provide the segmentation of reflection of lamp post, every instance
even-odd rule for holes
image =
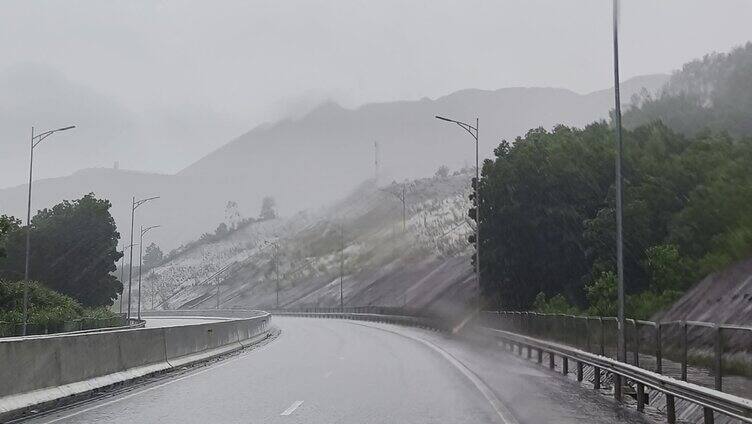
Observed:
[[[145,227],[141,226],[140,238],[139,249],[139,264],[138,287],[138,300],[137,317],[140,321],[141,303],[141,287],[142,265],[143,239],[143,237],[149,230],[160,227],[160,225],[154,225],[156,226]]]
[[[474,138],[475,142],[476,172],[474,190],[474,196],[476,225],[475,234],[476,256],[475,264],[476,278],[476,282],[478,290],[479,302],[478,301],[480,307],[480,295],[481,291],[480,280],[480,252],[481,246],[479,233],[480,223],[480,199],[478,195],[479,177],[479,145],[478,118],[476,118],[476,124],[475,126],[462,122],[440,116],[436,116],[437,119],[457,124],[459,126],[465,130]]]
[[[130,255],[129,274],[128,297],[129,298],[127,312],[127,318],[130,319],[131,317],[131,304],[132,282],[132,273],[133,251],[132,247],[133,245],[133,236],[135,211],[138,207],[147,202],[155,199],[160,198],[158,196],[154,197],[148,198],[136,201],[134,196],[132,201],[131,226],[131,231],[130,238],[131,246]]]
[[[30,152],[29,179],[27,211],[26,232],[26,243],[25,266],[23,293],[23,312],[22,335],[27,335],[28,309],[28,290],[29,274],[30,252],[30,235],[31,231],[30,218],[31,208],[32,186],[33,164],[33,158],[34,148],[46,138],[54,133],[75,128],[75,126],[69,126],[57,129],[51,130],[35,135],[33,126],[31,131]]]

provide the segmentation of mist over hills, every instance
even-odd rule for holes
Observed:
[[[493,91],[463,90],[437,99],[369,104],[354,110],[345,109],[333,103],[324,104],[298,120],[288,120],[255,129],[241,136],[181,171],[178,175],[220,180],[243,187],[254,186],[268,177],[269,194],[276,194],[281,207],[287,211],[313,207],[331,202],[361,181],[374,175],[374,141],[379,143],[381,176],[387,181],[431,175],[442,164],[454,169],[474,164],[472,140],[461,129],[436,120],[433,115],[443,115],[467,122],[479,117],[481,158],[492,156],[493,150],[503,138],[512,139],[535,127],[550,127],[561,123],[578,127],[607,116],[612,100],[612,90],[604,90],[585,95],[558,88],[506,88]],[[668,78],[664,75],[652,75],[625,81],[623,88],[625,99],[645,89],[651,92],[657,91]]]
[[[345,109],[333,103],[324,104],[299,119],[262,125],[235,139],[174,175],[154,174],[100,168],[81,171],[69,176],[36,181],[34,187],[33,209],[39,209],[92,192],[113,202],[112,212],[124,238],[128,235],[130,203],[131,197],[162,196],[158,200],[139,210],[139,222],[147,225],[162,224],[163,228],[150,234],[154,241],[169,250],[215,228],[223,220],[227,201],[236,201],[242,216],[257,216],[263,196],[270,195],[276,198],[281,213],[287,215],[306,209],[322,207],[342,197],[362,181],[374,177],[374,141],[380,145],[380,182],[430,176],[441,164],[456,169],[474,164],[472,139],[459,128],[434,119],[434,115],[444,115],[461,120],[480,119],[480,158],[489,157],[502,138],[511,139],[535,127],[551,127],[557,124],[581,126],[598,119],[606,118],[612,102],[612,89],[581,95],[566,89],[550,88],[506,88],[493,91],[467,89],[436,99],[368,104],[354,110]],[[2,211],[19,217],[25,215],[26,185],[0,190],[0,207]],[[667,75],[650,75],[625,81],[622,86],[624,100],[643,90],[655,92],[666,82]]]

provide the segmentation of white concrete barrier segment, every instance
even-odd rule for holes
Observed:
[[[53,406],[57,401],[71,396],[84,394],[92,391],[147,375],[186,365],[236,350],[248,345],[267,329],[271,319],[270,314],[257,311],[231,311],[223,315],[226,320],[173,327],[130,329],[79,334],[62,334],[58,336],[29,337],[0,340],[0,421],[4,421],[20,414],[33,407]],[[187,311],[186,316],[211,316],[209,311]],[[177,311],[169,311],[172,316],[182,313]]]

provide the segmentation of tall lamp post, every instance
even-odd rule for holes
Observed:
[[[273,246],[274,250],[273,256],[275,273],[276,287],[276,309],[279,309],[279,289],[280,291],[279,280],[278,258],[279,250],[279,244],[276,242],[271,242],[266,239],[265,244]]]
[[[75,125],[43,132],[35,135],[33,126],[31,130],[30,151],[29,180],[27,210],[26,233],[25,271],[24,276],[23,301],[23,312],[22,335],[27,335],[28,309],[28,288],[29,276],[30,254],[30,235],[31,231],[30,220],[31,208],[32,188],[33,166],[34,148],[45,139],[54,133],[75,128]]]
[[[132,278],[133,248],[132,250],[133,242],[133,235],[134,227],[135,211],[138,207],[149,201],[160,198],[158,196],[142,199],[137,201],[135,197],[132,198],[131,223],[130,243],[131,245],[130,254],[128,294],[128,299],[127,318],[130,319],[131,317],[131,308]]]
[[[139,248],[139,263],[138,286],[138,300],[137,317],[140,321],[141,315],[140,316],[141,309],[141,292],[142,264],[143,242],[143,237],[146,233],[152,229],[160,227],[160,225],[153,225],[145,228],[141,225]]]
[[[120,280],[121,284],[123,283],[124,277],[124,265],[125,247],[125,243],[123,240],[122,246],[122,250],[123,254],[121,257],[120,269],[121,267]],[[122,290],[120,296],[119,309],[119,313],[122,314],[123,310],[123,293]]]
[[[138,245],[138,243],[134,243],[123,247],[123,257],[124,259],[126,249],[131,249],[137,245]],[[121,297],[120,313],[122,314],[122,305],[125,294],[124,286],[120,297]],[[123,264],[121,275],[121,281],[124,285],[124,280],[122,276],[124,275],[124,266]],[[128,296],[129,304],[130,302],[130,294],[129,292]],[[129,272],[129,276],[132,271],[132,266]],[[121,265],[123,261],[121,259]]]
[[[401,201],[402,205],[402,229],[404,233],[406,226],[406,186],[403,182],[402,187],[401,195],[399,192],[395,192],[385,189],[379,189],[382,191],[390,194],[394,196]]]
[[[478,118],[476,118],[476,124],[475,126],[459,121],[439,116],[434,116],[440,120],[455,123],[470,134],[474,138],[475,142],[476,175],[475,178],[476,181],[474,189],[474,200],[476,207],[476,226],[475,231],[476,253],[475,267],[476,281],[478,292],[478,307],[480,307],[480,295],[481,291],[480,278],[480,255],[481,245],[479,233],[480,223],[480,199],[478,193],[478,187],[480,182],[479,177],[479,145]]]
[[[345,245],[344,234],[344,227],[343,223],[340,223],[341,248],[340,251],[340,311],[343,312],[344,312],[343,283],[344,265],[344,249]]]
[[[626,363],[626,350],[624,298],[623,230],[623,178],[622,174],[623,152],[620,93],[618,35],[619,0],[613,0],[613,54],[614,76],[614,118],[616,145],[615,177],[616,193],[615,205],[616,211],[616,237],[617,283],[618,297],[617,301],[618,315],[618,345],[617,359]],[[615,388],[614,394],[617,399],[621,398],[622,389],[620,376],[616,376],[614,384]]]
[[[616,211],[617,253],[618,297],[619,343],[619,353],[621,361],[626,359],[625,350],[625,346],[624,285],[623,246],[623,175],[622,177],[623,151],[620,97],[619,63],[618,42],[618,22],[619,4],[618,0],[613,0],[613,47],[614,69],[614,89],[615,101],[614,118],[616,145],[617,152],[615,165],[616,187]]]

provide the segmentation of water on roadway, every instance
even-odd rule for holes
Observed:
[[[556,375],[541,370],[495,350],[492,355],[482,347],[468,349],[459,342],[432,332],[386,325],[335,320],[273,317],[273,323],[282,329],[280,337],[267,345],[181,376],[138,387],[131,391],[37,418],[32,423],[319,423],[515,423],[579,423],[643,422],[639,416],[625,412],[608,400]],[[504,411],[512,413],[512,417],[503,418]],[[494,405],[492,400],[501,400],[502,405]]]

